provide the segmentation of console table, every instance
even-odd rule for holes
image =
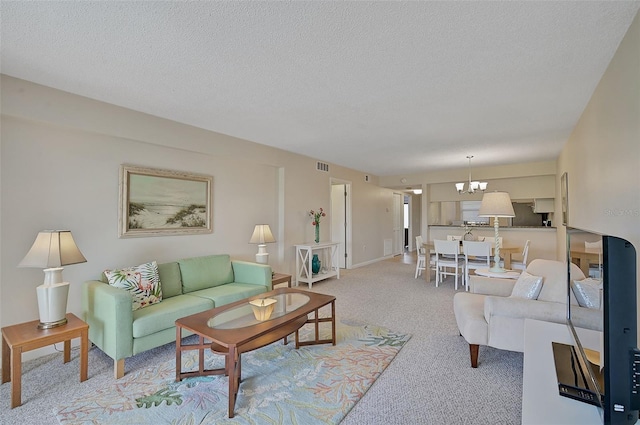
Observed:
[[[570,332],[565,324],[561,324],[525,319],[522,412],[522,425],[557,424],[602,424],[599,409],[592,405],[568,398],[559,395],[552,346],[552,342],[557,342],[569,344],[573,343]],[[577,332],[584,347],[600,351],[600,332],[578,328]]]
[[[296,286],[301,282],[308,283],[310,290],[313,283],[325,279],[335,276],[339,279],[340,267],[339,269],[338,252],[339,242],[322,242],[318,243],[312,242],[308,243],[295,245],[296,251]],[[322,263],[322,267],[326,268],[326,273],[322,273],[312,274],[312,260],[313,254],[318,254]],[[324,264],[327,257],[329,260],[329,264]]]

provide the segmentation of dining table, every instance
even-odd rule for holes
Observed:
[[[517,246],[508,245],[504,246],[500,246],[500,254],[504,261],[504,269],[511,269],[511,265],[512,259],[511,257],[513,253],[520,253],[522,250],[522,246]],[[429,242],[423,243],[423,247],[430,252],[433,253],[435,252],[435,245],[432,240]],[[496,246],[492,245],[491,250],[492,256],[495,255],[495,247]],[[460,241],[460,254],[463,254],[463,248],[462,241]],[[588,270],[588,264],[587,267]]]
[[[578,266],[579,266],[585,276],[589,277],[589,264],[601,264],[602,250],[597,248],[587,248],[583,247],[571,247],[570,252],[571,261]]]

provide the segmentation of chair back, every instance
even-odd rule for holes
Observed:
[[[421,235],[415,237],[416,241],[416,251],[417,251],[419,255],[426,255],[426,250],[423,245],[423,240]]]
[[[491,257],[491,245],[489,242],[469,241],[463,241],[463,251],[466,257],[480,257],[487,258]]]
[[[589,242],[585,241],[584,243],[585,245],[585,249],[602,250],[602,240],[600,240],[596,242]]]
[[[453,256],[457,259],[459,252],[459,241],[457,240],[448,241],[442,240],[434,240],[434,245],[436,253],[439,256],[444,255],[448,255]]]
[[[526,240],[523,250],[522,255],[522,262],[525,266],[527,263],[528,252],[530,244],[530,240]]]
[[[495,237],[485,237],[484,240],[485,242],[489,242],[490,243],[492,248],[495,247]],[[503,246],[503,239],[502,237],[498,237],[499,243],[500,241],[500,246]]]

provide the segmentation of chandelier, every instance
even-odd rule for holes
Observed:
[[[483,192],[487,189],[487,182],[471,181],[471,160],[473,157],[473,155],[470,155],[465,158],[468,158],[469,164],[468,186],[468,190],[465,191],[464,188],[465,183],[463,182],[455,184],[457,190],[459,194],[469,193],[472,194],[479,190]]]

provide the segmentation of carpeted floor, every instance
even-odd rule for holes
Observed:
[[[296,348],[293,343],[284,345],[281,340],[268,346],[242,355],[242,381],[234,409],[234,418],[228,418],[229,380],[222,376],[195,377],[175,382],[175,360],[151,364],[141,371],[129,374],[111,385],[92,391],[57,408],[57,418],[63,425],[92,424],[118,425],[123,424],[158,425],[187,424],[216,425],[220,424],[251,425],[256,423],[292,425],[305,424],[338,424],[390,363],[411,336],[377,326],[348,320],[338,320],[336,324],[336,345],[326,344]],[[224,368],[224,358],[207,350],[205,354],[204,366],[207,370]],[[184,370],[198,370],[198,351],[184,352],[182,363]],[[305,326],[299,334],[302,341],[314,339],[313,326]],[[331,339],[331,325],[327,323],[320,326],[321,339]],[[195,344],[198,339],[192,335],[186,343]]]
[[[314,284],[312,291],[335,295],[338,317],[355,319],[413,335],[401,351],[341,423],[346,425],[467,424],[519,424],[521,420],[522,370],[523,354],[481,347],[478,369],[470,368],[468,346],[457,330],[452,308],[453,284],[451,278],[437,288],[421,279],[413,279],[415,267],[409,256],[401,257],[342,272],[339,280],[331,279]],[[27,362],[23,366],[23,407],[9,409],[9,383],[0,387],[0,421],[4,424],[57,424],[53,409],[92,390],[113,385],[112,360],[94,347],[89,356],[89,379],[82,384],[78,382],[78,353],[74,352],[70,363],[62,364],[61,355],[53,355]],[[126,374],[132,374],[145,368],[149,363],[171,360],[175,354],[173,345],[169,344],[126,360]]]

